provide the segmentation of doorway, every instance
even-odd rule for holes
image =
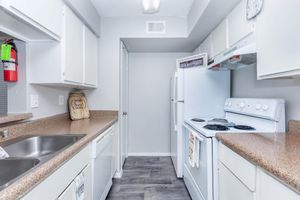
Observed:
[[[120,137],[121,159],[121,165],[122,167],[128,155],[127,151],[128,147],[128,96],[129,86],[128,82],[129,78],[129,54],[127,49],[123,42],[121,40],[120,49],[120,70],[121,74],[120,85],[121,89],[120,100]]]

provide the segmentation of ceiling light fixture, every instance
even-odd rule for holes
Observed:
[[[159,11],[160,5],[160,0],[143,0],[142,4],[143,4],[144,13],[149,14],[155,13]]]

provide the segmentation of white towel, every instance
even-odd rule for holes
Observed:
[[[84,177],[82,173],[80,174],[76,177],[74,181],[75,181],[76,189],[76,199],[79,200],[84,200]]]
[[[190,167],[195,167],[195,150],[196,150],[195,146],[196,142],[196,138],[192,131],[190,131],[189,134],[189,156],[188,154],[189,158],[189,164],[192,166]]]
[[[195,134],[197,134],[191,131],[189,133],[189,163],[193,168],[195,167],[199,168],[200,164],[201,145],[201,141],[199,139]]]

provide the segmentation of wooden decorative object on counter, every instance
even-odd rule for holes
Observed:
[[[75,91],[77,92],[72,92],[70,93],[68,102],[69,104],[69,108],[70,116],[71,120],[76,120],[85,119],[90,117],[90,112],[89,112],[87,100],[84,93],[80,91]]]

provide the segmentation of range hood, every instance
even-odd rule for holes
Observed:
[[[256,49],[255,36],[254,34],[250,34],[242,40],[224,52],[216,56],[208,61],[208,69],[213,70],[234,70],[236,69],[254,64],[257,62],[257,56]]]

